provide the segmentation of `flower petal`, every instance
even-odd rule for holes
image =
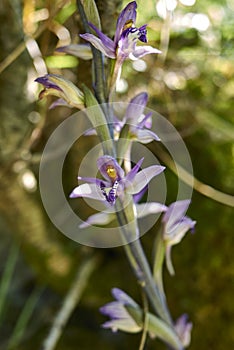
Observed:
[[[112,288],[112,290],[111,291],[114,298],[125,305],[130,305],[134,307],[138,307],[138,304],[127,294],[122,290],[118,288]]]
[[[61,87],[56,83],[50,80],[52,79],[50,79],[51,75],[49,74],[47,74],[41,77],[36,78],[35,81],[36,82],[40,83],[41,84],[47,89],[53,89],[61,91],[63,91]]]
[[[99,187],[95,184],[87,184],[85,183],[75,188],[70,195],[70,198],[84,197],[89,198],[95,199],[97,200],[104,201],[105,199]]]
[[[109,328],[114,332],[116,332],[118,330],[124,331],[130,333],[137,333],[141,331],[142,329],[142,327],[137,324],[131,317],[130,314],[128,318],[118,319],[113,319],[102,324],[102,327],[105,328]]]
[[[89,22],[90,27],[95,31],[102,42],[105,46],[106,48],[107,46],[108,50],[113,51],[111,52],[115,53],[116,47],[114,44],[114,41],[112,40],[98,29],[94,24],[90,23]]]
[[[145,127],[149,129],[152,127],[152,112],[150,112],[148,113],[144,116],[142,120],[139,121],[138,127],[142,128]]]
[[[148,185],[146,185],[141,191],[136,194],[133,195],[133,199],[134,203],[138,203],[144,195],[146,192],[148,188]]]
[[[59,106],[62,106],[72,108],[72,106],[67,103],[64,99],[60,98],[56,100],[49,106],[49,108],[50,110],[55,108]]]
[[[86,221],[79,225],[80,228],[84,228],[88,227],[92,225],[106,225],[108,224],[115,219],[115,214],[113,213],[99,212],[101,213],[94,214],[88,217]]]
[[[93,58],[92,52],[89,44],[71,44],[69,45],[56,48],[56,51],[59,52],[63,52],[80,58],[85,60],[89,60]]]
[[[126,309],[124,308],[124,304],[118,301],[113,301],[111,302],[106,304],[99,309],[102,314],[110,317],[113,319],[127,318],[128,316]]]
[[[131,183],[138,172],[139,168],[140,169],[144,159],[144,157],[140,159],[131,170],[126,176],[124,180],[126,186],[128,187],[128,184]]]
[[[143,93],[140,93],[133,98],[131,99],[130,103],[129,103],[125,114],[125,118],[132,121],[132,120],[137,124],[139,118],[142,114],[144,111],[144,107],[145,109],[148,99],[148,94],[145,92],[141,92]]]
[[[129,55],[129,58],[132,60],[136,60],[148,54],[153,54],[151,53],[160,54],[161,52],[161,51],[148,45],[144,45],[146,46],[136,46],[134,51]]]
[[[89,42],[96,48],[102,52],[106,56],[114,59],[116,57],[115,50],[111,48],[108,46],[106,46],[104,42],[100,39],[94,35],[89,33],[84,33],[86,34],[80,34],[80,38],[81,37]],[[107,37],[106,37],[106,38],[110,39]]]
[[[128,21],[131,25],[131,20],[133,24],[134,24],[136,20],[136,13],[137,5],[136,1],[132,1],[123,9],[118,18],[116,28],[114,42],[116,46],[118,42],[125,26],[127,23]]]
[[[151,214],[155,214],[159,213],[164,212],[167,210],[167,207],[164,205],[160,203],[155,202],[151,202],[149,203],[144,203],[136,204],[137,218],[142,218],[146,216]]]
[[[127,193],[132,194],[134,194],[140,192],[150,181],[153,177],[161,173],[166,168],[163,166],[158,165],[154,165],[139,171],[141,172],[137,173],[132,182],[128,182],[126,185],[127,189],[126,188]]]
[[[191,322],[188,322],[188,315],[186,314],[181,315],[176,321],[175,325],[175,329],[184,347],[186,347],[190,345],[191,337],[191,332],[193,325]]]
[[[164,215],[162,219],[162,221],[165,225],[165,231],[170,232],[173,228],[174,225],[182,220],[189,206],[191,201],[189,200],[180,200],[182,201],[177,201],[173,203],[169,206],[167,211]]]
[[[83,182],[93,183],[100,187],[103,183],[105,186],[105,187],[109,187],[111,185],[110,182],[107,182],[97,178],[88,177],[84,177],[78,176],[78,180],[85,181]]]
[[[142,143],[142,144],[146,144],[152,142],[153,140],[158,141],[160,141],[160,138],[152,131],[147,129],[135,128],[134,131],[136,138],[136,140]]]
[[[181,221],[176,223],[174,226],[169,232],[165,230],[163,234],[163,237],[167,244],[173,245],[178,244],[189,230],[193,230],[196,223],[196,222],[187,217],[184,217]]]

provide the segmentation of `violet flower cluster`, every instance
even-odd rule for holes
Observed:
[[[98,212],[90,216],[80,225],[80,229],[97,225],[104,226],[115,220],[119,221],[120,229],[123,222],[127,224],[131,221],[128,212],[124,212],[126,205],[131,206],[135,221],[135,241],[125,248],[126,253],[133,271],[149,300],[152,308],[152,312],[147,312],[129,296],[118,288],[111,290],[115,300],[100,308],[100,312],[111,319],[103,324],[103,328],[109,328],[114,332],[118,330],[132,333],[141,332],[146,328],[149,336],[161,339],[173,349],[181,350],[189,345],[192,323],[187,321],[187,316],[183,315],[174,323],[167,308],[162,282],[162,272],[164,261],[170,274],[175,273],[171,257],[171,248],[180,242],[187,232],[194,230],[195,222],[185,215],[190,203],[190,200],[181,200],[168,205],[156,202],[141,203],[140,200],[147,189],[150,181],[165,170],[164,166],[154,165],[144,168],[142,167],[144,159],[140,159],[133,165],[126,156],[131,154],[131,148],[134,141],[144,144],[154,141],[161,141],[152,129],[152,113],[144,113],[149,95],[145,92],[139,93],[129,101],[123,117],[120,120],[112,109],[112,124],[107,125],[108,116],[99,104],[96,97],[100,91],[91,92],[87,87],[82,90],[60,75],[48,74],[35,80],[45,87],[39,95],[40,99],[48,95],[53,95],[59,98],[52,106],[64,105],[86,111],[91,106],[97,106],[97,112],[95,117],[86,112],[94,128],[86,134],[97,134],[101,141],[115,141],[110,148],[105,148],[105,142],[103,142],[103,155],[97,158],[97,171],[101,174],[97,177],[78,177],[79,185],[71,191],[70,198],[89,198],[105,203],[106,211]],[[114,38],[110,38],[92,23],[92,18],[83,18],[85,23],[89,24],[89,31],[79,36],[88,44],[73,44],[57,49],[57,51],[68,53],[84,59],[93,59],[95,69],[95,58],[92,53],[91,46],[95,48],[100,55],[104,54],[107,60],[114,60],[114,68],[111,78],[104,80],[110,82],[106,90],[110,92],[105,103],[110,103],[108,111],[112,108],[113,94],[117,80],[121,73],[121,67],[126,59],[135,60],[149,54],[159,54],[160,50],[147,45],[147,24],[136,28],[137,2],[132,0],[118,16]],[[157,236],[161,239],[157,253],[163,258],[157,259],[155,278],[146,259],[137,234],[137,221],[148,215],[153,215],[162,213],[161,226]],[[125,141],[123,146],[118,142],[124,137]],[[117,211],[118,204],[121,204],[122,212]],[[96,6],[93,0],[89,0],[92,6]],[[102,127],[97,128],[97,120]]]

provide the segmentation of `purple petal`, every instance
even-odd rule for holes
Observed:
[[[128,182],[126,185],[127,189],[127,192],[130,194],[135,194],[141,191],[150,181],[153,177],[161,173],[165,168],[164,166],[154,165],[139,171],[141,172],[137,173],[132,182]]]
[[[161,51],[157,49],[147,45],[143,46],[136,46],[134,52],[132,52],[129,56],[130,59],[135,60],[136,60],[148,54],[152,54],[153,53],[157,54],[161,53]]]
[[[133,181],[134,178],[138,172],[141,167],[142,163],[143,163],[144,157],[140,159],[131,170],[126,176],[124,180],[126,183],[127,184]]]
[[[90,27],[97,33],[98,37],[99,37],[106,48],[114,53],[115,53],[116,49],[116,47],[113,40],[112,40],[98,29],[94,24],[90,23],[89,22]]]
[[[193,230],[195,226],[196,222],[185,216],[182,220],[174,224],[174,226],[170,228],[170,230],[166,229],[168,228],[166,226],[165,229],[163,236],[168,245],[173,245],[178,244],[189,230]]]
[[[60,98],[56,100],[49,106],[49,108],[50,110],[55,108],[59,106],[62,106],[72,108],[72,106],[67,103],[64,99]]]
[[[148,189],[148,185],[146,185],[141,191],[133,196],[134,203],[138,203],[141,199],[147,190]]]
[[[105,155],[98,158],[97,163],[98,168],[101,174],[106,180],[110,181],[110,178],[107,173],[107,169],[110,167],[114,169],[116,172],[117,180],[119,180],[123,178],[124,176],[124,172],[117,162],[113,157]],[[115,180],[116,180],[116,178],[112,179]]]
[[[147,43],[147,29],[146,31],[147,24],[144,25],[139,28],[139,35],[138,39],[143,42],[146,43]]]
[[[123,9],[118,18],[116,28],[115,36],[114,41],[116,47],[117,45],[117,44],[120,39],[122,33],[127,22],[131,22],[134,24],[136,20],[136,12],[137,6],[136,1],[132,1]]]
[[[107,304],[103,306],[99,309],[102,314],[106,316],[108,316],[113,319],[119,319],[125,317],[126,317],[126,311],[122,303],[121,303],[117,301],[112,301],[114,302],[107,303]]]
[[[84,197],[89,198],[95,199],[97,200],[104,201],[105,199],[99,187],[95,184],[87,184],[85,183],[75,188],[70,195],[70,198]]]
[[[191,334],[192,326],[193,326],[191,322],[188,322],[188,315],[186,314],[184,314],[176,320],[175,327],[176,332],[178,335],[184,347],[185,347],[189,346],[191,339]]]
[[[170,206],[169,206],[167,211],[164,215],[162,221],[165,225],[165,230],[169,232],[172,230],[174,225],[182,220],[189,206],[191,201],[189,200],[183,200],[172,203]]]
[[[78,176],[78,180],[85,181],[83,182],[93,183],[100,187],[102,183],[103,184],[106,186],[104,187],[107,187],[111,186],[111,183],[109,182],[107,182],[97,178],[88,177],[84,177]]]
[[[130,305],[135,307],[139,305],[127,294],[122,290],[118,288],[113,288],[111,291],[114,298],[118,301],[125,305]]]
[[[127,120],[135,120],[133,121],[137,124],[139,118],[143,113],[147,103],[148,99],[148,94],[145,92],[141,92],[143,93],[140,93],[133,98],[128,105],[125,115],[125,116]]]
[[[99,50],[105,55],[113,59],[117,56],[116,55],[115,51],[106,46],[103,41],[94,35],[89,33],[85,33],[87,34],[80,34],[81,37],[86,40],[90,42],[93,46]]]
[[[139,122],[138,127],[142,128],[145,127],[149,129],[152,127],[152,112],[150,112],[146,114],[143,119]]]
[[[46,75],[42,77],[37,77],[39,78],[35,79],[35,82],[37,82],[41,84],[46,88],[51,88],[61,91],[63,90],[57,85],[50,81],[50,74],[46,74]]]

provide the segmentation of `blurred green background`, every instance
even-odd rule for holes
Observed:
[[[53,100],[38,101],[38,86],[33,82],[35,78],[46,73],[46,64],[49,72],[63,75],[80,86],[83,81],[91,87],[90,62],[55,53],[55,47],[79,42],[78,33],[84,33],[74,1],[44,0],[2,0],[0,6],[0,177],[0,274],[0,349],[40,349],[50,330],[55,316],[61,307],[78,271],[83,271],[84,264],[90,263],[80,283],[81,298],[63,330],[61,338],[56,346],[56,350],[91,349],[138,349],[141,335],[131,335],[118,332],[114,334],[99,327],[107,318],[99,314],[98,308],[112,299],[109,291],[114,287],[121,288],[141,303],[140,291],[121,248],[109,249],[94,249],[79,245],[65,237],[51,223],[43,209],[38,186],[38,176],[40,157],[47,140],[55,128],[74,111],[63,107],[52,110],[47,109]],[[189,214],[197,223],[195,234],[187,236],[172,252],[176,276],[171,278],[165,270],[165,287],[171,312],[175,319],[183,313],[188,313],[193,325],[191,350],[213,349],[217,350],[232,349],[234,342],[234,311],[233,206],[234,145],[234,3],[230,0],[147,0],[139,0],[137,26],[148,23],[149,44],[162,50],[162,54],[157,57],[152,55],[136,62],[126,62],[118,89],[118,99],[126,101],[140,91],[147,91],[150,97],[148,106],[168,119],[179,131],[185,142],[192,160],[196,182]],[[84,137],[69,153],[64,166],[64,186],[67,196],[75,185],[79,163],[96,140]],[[98,0],[97,5],[100,11],[104,32],[113,35],[118,13],[127,2]],[[168,203],[176,199],[177,179],[166,159],[162,158],[167,167]],[[156,227],[141,238],[150,262]],[[164,344],[148,339],[145,349],[164,349]],[[160,152],[153,142],[149,147],[160,158]],[[88,216],[76,202],[82,215]]]

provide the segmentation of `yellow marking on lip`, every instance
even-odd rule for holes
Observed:
[[[117,178],[117,174],[116,170],[113,166],[109,165],[106,170],[107,174],[111,179],[115,179]]]
[[[130,19],[131,20],[128,20],[125,24],[123,28],[123,31],[127,29],[132,27],[133,23],[134,22]]]

